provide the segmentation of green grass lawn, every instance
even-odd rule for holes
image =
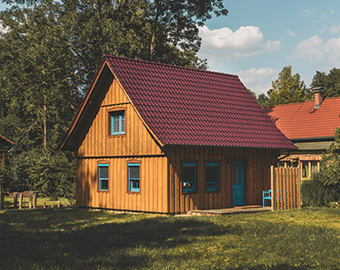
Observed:
[[[192,217],[151,214],[138,214],[116,213],[108,211],[98,211],[76,208],[48,209],[20,210],[0,210],[0,269],[7,269],[333,269],[340,269],[340,209],[310,209],[215,216],[200,216]]]

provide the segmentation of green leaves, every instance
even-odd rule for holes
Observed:
[[[55,163],[49,163],[46,153],[41,153],[41,148],[52,153],[58,145],[69,126],[85,92],[91,84],[97,69],[100,65],[104,53],[190,67],[207,68],[206,60],[199,59],[196,54],[200,46],[197,25],[203,25],[211,16],[214,11],[217,16],[228,14],[221,0],[187,0],[183,1],[165,0],[65,0],[58,1],[48,0],[2,0],[8,4],[14,4],[11,8],[0,12],[0,21],[8,31],[0,35],[0,133],[15,142],[15,149],[9,160],[10,175],[16,179],[11,187],[16,189],[37,188],[43,190],[53,189],[51,176],[61,182],[70,183],[64,176],[60,178],[53,170],[62,167]],[[55,152],[50,158],[56,161],[58,156]],[[46,185],[36,185],[44,180]],[[66,166],[70,174],[72,169]],[[31,157],[29,163],[26,157]],[[58,189],[59,193],[66,193]]]
[[[340,95],[340,69],[334,68],[329,72],[328,76],[325,72],[321,72],[317,71],[313,78],[312,85],[311,83],[312,88],[317,87],[323,87],[324,91],[324,96],[325,98],[332,97],[339,97]]]
[[[283,68],[283,69],[279,74],[279,78],[272,82],[272,88],[268,92],[268,105],[274,105],[294,103],[302,102],[308,98],[309,93],[305,86],[304,81],[300,81],[300,75],[297,73],[292,76],[291,71],[292,70],[291,66],[288,66]]]

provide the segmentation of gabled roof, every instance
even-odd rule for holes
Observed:
[[[295,149],[294,145],[284,136],[253,98],[237,76],[182,67],[120,57],[105,55],[103,61],[101,69],[106,64],[123,89],[149,131],[154,135],[161,146],[172,144],[177,145],[192,145],[238,147],[272,148],[279,149]],[[79,119],[79,115],[87,105],[90,93],[87,94],[75,119]],[[75,120],[72,125],[65,140],[61,145],[61,150],[66,143],[78,120]],[[95,87],[92,85],[89,92],[94,91]],[[100,71],[94,81],[100,76]]]
[[[13,144],[15,143],[11,141],[0,134],[0,142],[4,143],[2,144],[8,144],[6,145]]]
[[[315,102],[312,100],[294,104],[278,105],[267,109],[268,111],[268,115],[272,117],[279,129],[290,139],[310,139],[334,137],[334,132],[337,127],[340,127],[340,97],[335,98],[326,98],[321,104],[319,108],[314,108]]]

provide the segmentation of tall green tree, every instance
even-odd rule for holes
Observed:
[[[196,54],[200,46],[197,25],[203,25],[213,12],[218,16],[228,14],[221,0],[187,0],[183,1],[167,0],[33,0],[2,0],[13,7],[0,13],[0,22],[9,31],[0,34],[0,133],[14,141],[15,147],[9,156],[6,174],[15,179],[7,188],[14,189],[37,188],[46,193],[57,191],[60,195],[68,193],[59,185],[55,185],[47,173],[56,176],[62,174],[61,183],[69,183],[72,168],[61,172],[64,162],[73,160],[68,154],[63,155],[53,151],[59,143],[71,122],[84,92],[88,88],[105,53],[190,67],[206,68],[206,61],[198,58]],[[43,186],[43,181],[49,184]]]
[[[297,73],[292,76],[292,66],[288,66],[283,68],[279,75],[278,79],[272,82],[272,88],[267,92],[268,96],[268,105],[274,105],[294,103],[306,101],[305,100],[310,97],[310,92],[306,87],[304,81],[300,81],[300,75]]]
[[[324,96],[325,98],[332,97],[339,97],[340,95],[340,69],[334,68],[327,74],[324,72],[317,71],[313,78],[311,85],[312,88],[317,87],[323,87],[324,89]]]

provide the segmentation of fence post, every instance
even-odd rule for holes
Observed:
[[[1,196],[0,194],[1,199],[0,208],[1,210],[4,209],[4,193],[2,192],[0,192]]]
[[[17,208],[17,193],[14,193],[14,202],[13,205],[14,203],[14,208]]]
[[[37,200],[37,196],[35,193],[33,196],[33,208],[35,209],[36,208]]]
[[[271,211],[274,211],[274,193],[275,195],[274,190],[274,167],[272,164],[271,169]]]
[[[23,208],[22,207],[23,201],[23,194],[21,194],[23,193],[19,194],[19,209]]]
[[[302,208],[301,207],[301,181],[300,174],[301,176],[300,168],[297,168],[297,181],[296,179],[297,187],[297,199],[298,209]]]

